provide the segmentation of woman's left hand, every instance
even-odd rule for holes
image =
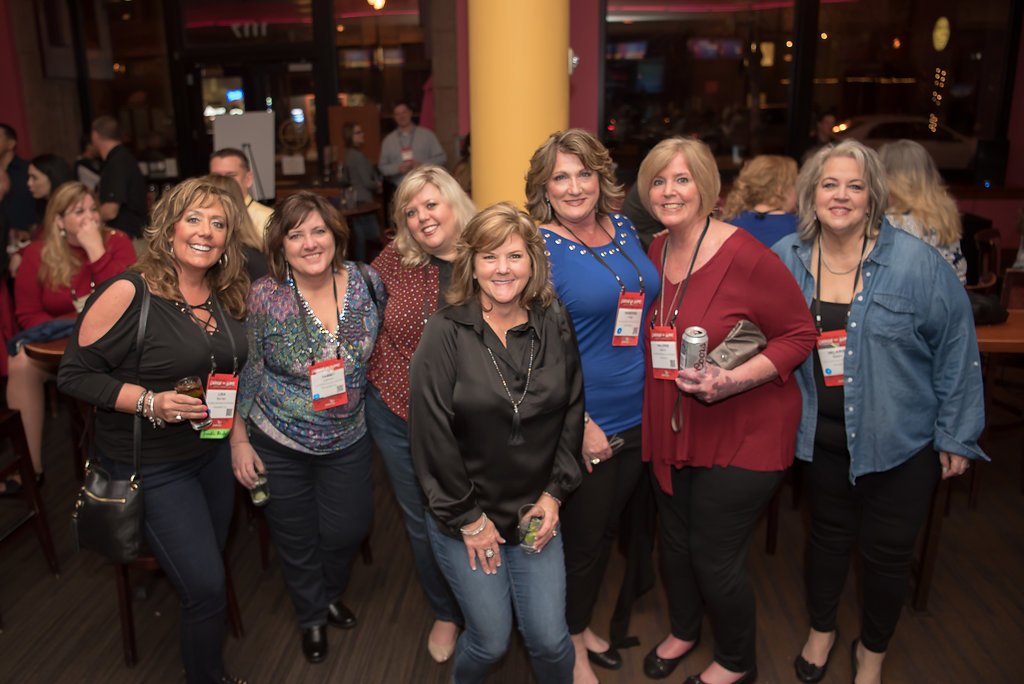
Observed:
[[[966,457],[948,452],[940,451],[939,457],[942,468],[942,480],[964,474],[970,466],[970,462]]]
[[[538,554],[557,533],[557,526],[559,519],[559,504],[545,491],[526,515],[530,517],[538,516],[542,518],[541,526],[536,535],[534,546]]]
[[[199,420],[205,418],[208,413],[208,409],[200,399],[170,391],[166,391],[154,394],[154,410],[157,416],[169,424],[175,424],[191,420]]]
[[[732,378],[733,371],[728,371],[707,363],[703,373],[690,368],[681,370],[675,381],[678,388],[682,391],[692,395],[702,402],[709,404],[719,401],[739,393],[742,391],[741,385]]]

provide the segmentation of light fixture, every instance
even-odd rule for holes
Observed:
[[[376,10],[380,10],[384,7],[386,0],[367,0],[367,2],[372,8]]]

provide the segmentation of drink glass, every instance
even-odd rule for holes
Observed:
[[[536,535],[540,528],[542,523],[542,518],[538,516],[527,517],[529,512],[534,506],[534,504],[527,504],[519,508],[518,515],[519,522],[518,529],[518,535],[520,548],[527,554],[535,554],[540,552],[534,545],[536,541]]]
[[[250,491],[251,500],[254,505],[259,507],[267,504],[269,500],[270,496],[267,473],[258,471],[255,486]]]
[[[200,399],[204,399],[204,394],[202,382],[198,376],[188,376],[177,381],[174,388],[176,393],[183,394]],[[206,417],[196,420],[190,420],[193,429],[198,431],[209,427],[212,423],[212,417],[207,413]]]

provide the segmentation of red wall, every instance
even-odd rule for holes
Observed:
[[[32,158],[32,147],[28,129],[28,122],[25,110],[21,80],[18,64],[13,25],[10,12],[9,0],[0,0],[0,121],[13,127],[18,133],[17,155],[23,158]]]
[[[570,47],[580,59],[580,63],[570,78],[570,126],[585,129],[597,135],[599,123],[598,116],[602,95],[598,89],[599,78],[603,57],[600,51],[600,36],[604,19],[600,10],[602,3],[591,0],[570,0]]]

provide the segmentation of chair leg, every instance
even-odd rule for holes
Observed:
[[[373,556],[370,541],[370,536],[369,533],[363,541],[360,548],[362,558],[364,565],[373,565]]]
[[[228,619],[235,637],[240,638],[244,637],[244,629],[236,596],[233,585],[232,576],[226,557],[224,562],[225,580],[226,610]]]
[[[916,584],[913,591],[912,604],[916,610],[921,611],[926,610],[931,582],[934,571],[943,519],[942,511],[947,504],[950,494],[950,480],[941,480],[934,492],[922,537],[921,552],[916,575]]]
[[[137,662],[137,652],[135,638],[132,603],[130,594],[128,568],[126,564],[117,563],[113,565],[117,587],[123,646],[126,667],[134,667]]]
[[[23,496],[30,507],[34,512],[33,521],[40,544],[53,573],[58,577],[60,573],[59,565],[43,502],[35,478],[35,472],[31,462],[27,441],[21,421],[20,413],[14,412],[8,419],[9,423],[6,430],[11,443],[12,450],[18,458],[19,470],[22,480]]]

